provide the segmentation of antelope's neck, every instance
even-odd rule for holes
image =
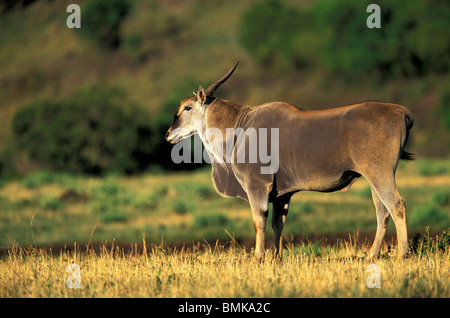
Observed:
[[[239,105],[225,100],[216,99],[208,105],[206,109],[202,125],[202,132],[199,134],[202,141],[209,154],[214,157],[215,162],[221,163],[225,162],[224,154],[225,156],[224,148],[227,141],[227,128],[231,128],[233,129],[240,126],[241,119],[245,117],[245,115],[248,111],[248,107]]]
[[[226,128],[235,128],[239,126],[238,124],[240,120],[248,111],[248,107],[242,106],[226,100],[215,99],[211,104],[207,107],[205,115],[205,128],[219,128],[225,136]]]

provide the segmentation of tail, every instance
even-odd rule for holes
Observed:
[[[413,117],[412,116],[408,110],[406,114],[405,114],[406,134],[405,140],[403,144],[402,151],[400,158],[400,159],[409,161],[414,159],[415,154],[410,153],[404,150],[405,147],[409,136],[409,130],[413,127],[414,121]]]
[[[407,152],[408,151],[403,151],[400,157],[401,160],[406,160],[408,161],[415,160],[414,155],[415,157],[415,154]]]

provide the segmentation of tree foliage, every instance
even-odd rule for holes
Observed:
[[[121,41],[120,32],[120,28],[123,21],[128,14],[131,8],[131,3],[127,0],[90,0],[83,6],[82,13],[82,27],[79,31],[83,34],[96,40],[103,47],[111,49],[119,47]]]
[[[437,1],[430,5],[424,0],[412,0],[407,3],[399,2],[379,2],[381,10],[381,28],[367,28],[366,21],[369,15],[366,11],[368,3],[360,0],[329,0],[317,1],[303,10],[289,7],[278,0],[266,0],[252,5],[243,16],[238,28],[242,45],[261,63],[266,63],[275,57],[281,57],[295,66],[318,65],[327,71],[349,79],[359,79],[363,76],[372,76],[386,78],[422,76],[428,73],[444,73],[450,70],[450,42],[446,32],[450,27],[450,21],[447,16],[450,9],[450,3],[446,1]]]
[[[58,170],[76,173],[101,174],[108,172],[131,173],[136,172],[147,166],[154,147],[149,115],[143,110],[128,104],[121,93],[115,90],[95,87],[81,92],[77,99],[70,99],[54,101],[41,101],[33,103],[20,109],[14,116],[12,125],[15,138],[18,147],[29,155],[30,159],[47,169]],[[127,110],[123,107],[127,103]]]

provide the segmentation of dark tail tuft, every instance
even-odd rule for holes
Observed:
[[[400,157],[400,159],[405,160],[412,161],[410,160],[415,160],[414,156],[416,155],[411,153],[410,153],[406,151],[403,151]]]

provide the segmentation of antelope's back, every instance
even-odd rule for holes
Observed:
[[[289,104],[276,102],[262,105],[253,109],[246,121],[247,127],[279,128],[279,167],[276,178],[278,192],[283,193],[295,190],[321,190],[336,182],[340,179],[345,171],[358,171],[358,166],[388,157],[394,158],[399,156],[399,147],[405,132],[405,118],[410,116],[409,112],[404,106],[375,102],[369,102],[315,111],[306,111]]]

